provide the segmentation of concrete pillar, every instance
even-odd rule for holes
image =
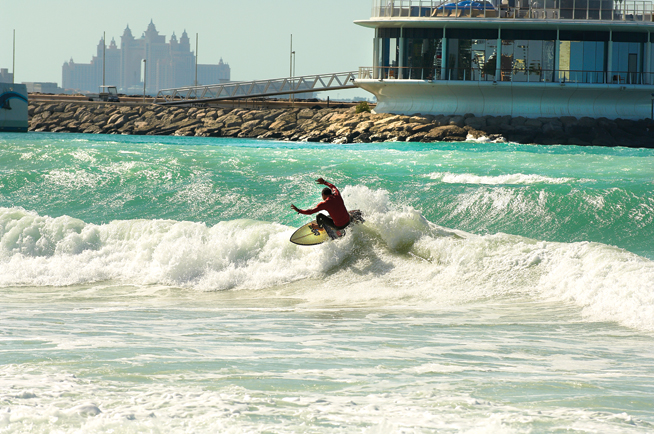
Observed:
[[[652,56],[651,55],[652,45],[648,36],[648,40],[645,45],[645,61],[643,79],[643,84],[652,84],[651,69],[651,60]]]
[[[441,79],[444,80],[448,79],[447,74],[447,45],[448,41],[446,37],[445,36],[445,31],[444,29],[443,39],[442,37],[441,70]]]
[[[559,29],[556,29],[556,41],[554,44],[554,81],[558,84],[561,80],[561,58],[560,60],[561,55],[560,50],[561,40],[559,37]]]
[[[607,78],[606,79],[608,83],[612,83],[612,73],[613,71],[612,66],[613,68],[612,61],[613,47],[612,34],[612,30],[610,30],[609,33],[609,37],[607,54],[606,69]]]
[[[400,28],[399,49],[399,53],[398,66],[399,64],[398,77],[399,79],[403,79],[405,74],[403,69],[404,65],[404,47],[405,43],[404,38],[404,27]]]
[[[379,49],[380,51],[379,36],[379,29],[375,29],[375,33],[373,43],[373,78],[377,80],[380,76],[379,67],[380,66],[379,62],[380,54]]]
[[[495,81],[501,81],[501,61],[502,47],[501,30],[499,27],[498,29],[497,45],[496,58],[496,62]]]

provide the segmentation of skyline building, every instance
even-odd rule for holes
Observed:
[[[191,49],[190,40],[185,29],[178,41],[174,31],[168,43],[165,36],[158,33],[152,19],[146,31],[136,40],[128,24],[122,36],[119,49],[114,37],[105,49],[102,37],[97,46],[96,54],[88,64],[75,63],[72,58],[62,66],[62,88],[96,93],[103,82],[103,53],[105,56],[104,81],[106,85],[115,85],[120,93],[131,94],[139,94],[143,92],[143,74],[145,69],[146,79],[146,92],[151,95],[162,89],[195,85],[195,54]],[[218,64],[197,64],[197,85],[216,84],[230,81],[231,67],[221,59]]]
[[[10,73],[7,68],[3,68],[1,69],[0,70],[0,82],[8,83],[12,83],[13,81],[13,73]]]

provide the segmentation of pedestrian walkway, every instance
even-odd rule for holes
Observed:
[[[355,88],[354,81],[359,72],[343,72],[341,73],[334,73],[264,80],[241,82],[231,82],[219,84],[168,89],[160,90],[154,100],[156,104],[170,105],[250,98],[265,97],[303,93]]]

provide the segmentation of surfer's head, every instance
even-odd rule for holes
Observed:
[[[322,196],[323,200],[327,199],[328,197],[332,195],[332,191],[330,188],[326,187],[322,189]]]

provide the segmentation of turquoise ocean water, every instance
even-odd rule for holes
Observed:
[[[0,433],[41,432],[416,433],[646,433],[654,430],[654,150],[615,148],[468,143],[334,145],[229,139],[28,133],[0,135]],[[320,201],[320,187],[312,181],[321,176],[339,186],[348,207],[362,209],[367,223],[350,228],[344,239],[314,247],[298,247],[288,242],[291,233],[308,219],[290,210],[290,203],[306,208]]]

